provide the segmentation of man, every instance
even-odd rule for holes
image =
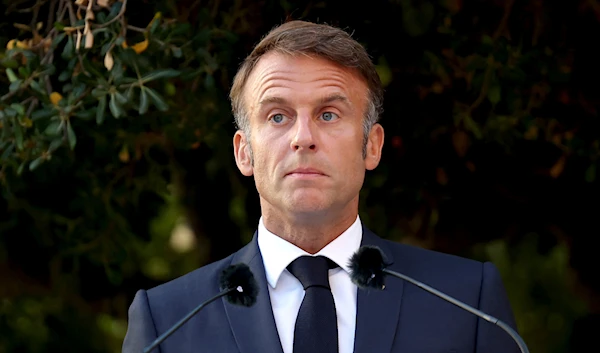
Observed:
[[[232,305],[223,299],[210,304],[160,345],[160,352],[271,352],[276,353],[329,352],[518,352],[518,347],[503,330],[400,279],[388,278],[383,291],[358,289],[349,278],[348,259],[362,245],[377,245],[391,264],[391,269],[408,275],[515,326],[512,314],[499,273],[492,263],[483,263],[383,240],[363,227],[358,212],[358,199],[366,171],[376,168],[380,160],[384,138],[383,128],[377,122],[382,102],[382,90],[378,76],[364,48],[342,30],[324,25],[293,21],[272,30],[245,60],[234,80],[230,96],[238,129],[233,139],[236,165],[244,176],[253,176],[260,198],[261,216],[254,239],[237,253],[148,291],[139,290],[129,310],[129,325],[122,352],[138,352],[178,321],[197,305],[218,293],[219,273],[230,264],[247,263],[260,286],[256,304],[250,308]],[[325,278],[320,284],[306,284],[312,277]]]

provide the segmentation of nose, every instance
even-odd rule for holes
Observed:
[[[316,141],[315,136],[315,122],[307,115],[305,116],[300,116],[296,119],[294,128],[293,137],[291,141],[290,147],[295,151],[316,151],[317,149]]]

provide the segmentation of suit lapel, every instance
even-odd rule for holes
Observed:
[[[396,280],[386,280],[384,290],[378,290],[372,289],[366,290],[358,289],[357,302],[356,332],[355,335],[355,353],[361,353],[376,352],[381,353],[390,352],[391,350],[399,319],[403,288],[404,281]],[[363,226],[363,236],[361,245],[369,245],[378,246],[384,253],[388,262],[394,262],[392,254],[385,242]]]
[[[244,307],[230,304],[224,297],[223,302],[229,322],[231,328],[240,352],[245,353],[265,352],[266,353],[283,353],[271,306],[267,282],[262,257],[259,250],[257,240],[257,234],[255,233],[253,240],[246,246],[236,253],[232,260],[232,264],[241,263],[246,263],[252,271],[259,286],[259,291],[256,303],[251,307]]]

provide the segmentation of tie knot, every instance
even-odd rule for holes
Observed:
[[[328,274],[329,269],[337,267],[335,263],[326,257],[322,256],[300,256],[286,267],[301,283],[305,289],[316,286],[330,289]]]

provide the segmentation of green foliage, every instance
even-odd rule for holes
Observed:
[[[546,255],[538,254],[539,236],[535,234],[529,234],[518,245],[509,250],[505,240],[498,240],[474,248],[475,257],[495,263],[503,275],[513,310],[518,313],[517,324],[520,333],[529,346],[544,352],[563,352],[568,351],[568,336],[564,333],[570,333],[574,321],[580,316],[586,313],[587,308],[582,300],[574,299],[572,294],[574,284],[568,259],[568,247],[564,244],[558,244]],[[529,293],[537,293],[535,297]],[[526,276],[532,273],[536,276]]]
[[[190,60],[196,56],[189,46],[190,42],[182,31],[183,25],[165,22],[158,13],[146,28],[132,28],[138,32],[142,32],[144,39],[135,45],[128,46],[128,32],[132,27],[126,25],[121,10],[127,3],[115,2],[108,8],[97,5],[87,8],[83,22],[71,14],[70,19],[65,12],[73,12],[73,4],[67,1],[59,1],[63,10],[56,20],[53,28],[43,37],[35,30],[33,38],[25,41],[14,39],[9,42],[1,64],[6,67],[6,73],[10,84],[8,92],[1,97],[0,116],[2,123],[2,137],[0,143],[3,147],[2,164],[4,173],[9,173],[11,168],[21,174],[25,165],[32,171],[52,157],[58,148],[65,146],[73,150],[77,143],[76,128],[92,128],[103,123],[108,112],[114,119],[145,115],[151,106],[162,112],[167,111],[169,106],[162,94],[155,89],[160,82],[178,77],[182,72],[171,68],[156,66],[168,65],[176,60]],[[202,73],[197,71],[191,74],[187,72],[187,79],[193,79]],[[77,11],[78,16],[82,11],[81,6]],[[156,62],[148,61],[151,56]],[[163,42],[167,37],[170,43]]]

